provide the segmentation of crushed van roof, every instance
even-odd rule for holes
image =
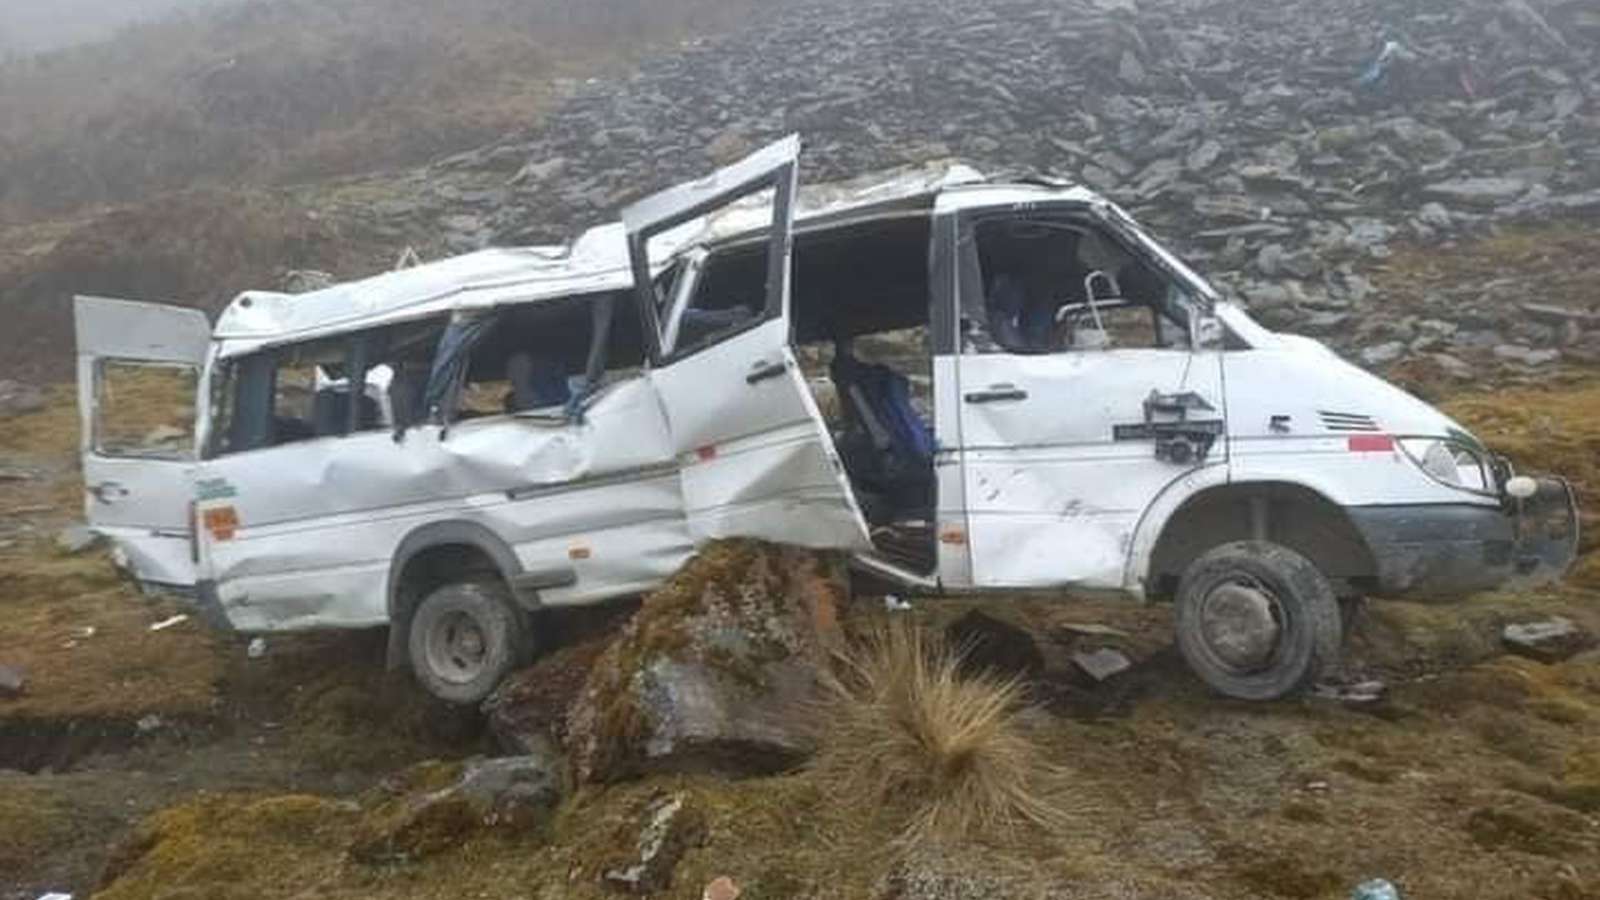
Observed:
[[[220,314],[214,336],[226,343],[224,355],[233,356],[270,344],[336,333],[357,325],[372,326],[446,312],[627,289],[632,285],[625,231],[620,222],[590,228],[570,244],[488,249],[300,294],[252,291],[240,295]],[[837,182],[801,187],[796,214],[798,227],[816,226],[867,215],[900,213],[929,208],[940,193],[951,188],[993,186],[978,170],[959,162],[941,161]],[[663,270],[679,250],[691,245],[725,240],[769,226],[771,191],[745,199],[716,214],[681,226],[651,241],[652,264]],[[1023,189],[1057,189],[1036,184]]]

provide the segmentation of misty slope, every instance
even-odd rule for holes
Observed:
[[[419,162],[437,153],[474,145],[527,122],[548,98],[551,79],[564,73],[589,74],[606,61],[626,58],[645,46],[712,26],[750,0],[540,0],[464,0],[447,5],[421,0],[274,0],[235,5],[125,31],[109,41],[16,61],[0,69],[0,221],[22,221],[95,203],[127,201],[197,184],[300,180]]]
[[[78,43],[105,39],[119,29],[173,14],[201,10],[234,0],[8,0],[0,9],[0,56],[7,51],[25,53],[49,51]]]

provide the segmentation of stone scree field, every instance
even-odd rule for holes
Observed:
[[[980,829],[957,843],[896,843],[913,796],[872,804],[816,771],[753,771],[740,753],[725,771],[620,771],[616,783],[569,782],[560,745],[579,719],[625,742],[649,733],[629,701],[592,720],[571,714],[576,697],[597,684],[638,687],[618,665],[686,653],[682,629],[638,627],[618,646],[616,619],[563,624],[567,644],[518,681],[521,716],[450,713],[381,674],[381,635],[271,639],[260,656],[189,621],[151,632],[177,609],[121,585],[99,549],[70,555],[50,540],[80,503],[70,394],[0,388],[0,668],[0,771],[0,843],[0,900],[32,900],[49,889],[110,898],[730,897],[707,887],[726,877],[748,898],[1341,898],[1365,878],[1390,878],[1408,898],[1600,898],[1600,657],[1585,645],[1600,629],[1600,557],[1590,550],[1566,587],[1435,606],[1372,600],[1351,620],[1347,682],[1382,684],[1375,701],[1317,697],[1256,707],[1218,701],[1176,661],[1166,609],[1045,598],[984,610],[1025,680],[1028,707],[1013,724],[1037,746],[1042,795],[1065,814],[1048,828]],[[1600,13],[1590,1],[1190,2],[1184,0],[888,0],[772,5],[736,31],[664,53],[630,78],[566,85],[565,100],[523,132],[430,166],[277,198],[316,209],[319,238],[458,251],[488,244],[563,241],[646,192],[701,173],[789,130],[805,133],[809,182],[955,155],[990,170],[1049,170],[1082,180],[1121,201],[1272,326],[1311,334],[1440,403],[1523,465],[1569,473],[1587,498],[1600,488],[1600,307],[1591,284],[1600,248]],[[1561,620],[1571,628],[1551,649],[1512,652],[1505,627]],[[935,633],[968,615],[970,603],[924,603],[908,619]],[[729,596],[678,590],[664,603],[690,617],[706,603],[730,615]],[[851,630],[881,617],[868,597],[838,610]],[[763,683],[758,666],[737,668],[747,689]],[[1131,666],[1103,677],[1107,650]],[[795,735],[792,757],[816,736]]]

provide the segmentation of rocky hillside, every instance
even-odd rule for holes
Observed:
[[[451,249],[564,238],[644,192],[695,175],[743,150],[793,130],[808,138],[807,178],[816,181],[934,157],[960,156],[988,170],[1053,170],[1103,190],[1171,240],[1272,324],[1323,336],[1378,367],[1414,351],[1438,352],[1446,369],[1484,358],[1533,367],[1600,360],[1600,306],[1555,302],[1508,273],[1469,288],[1423,294],[1396,311],[1373,284],[1396,246],[1430,247],[1512,224],[1592,217],[1600,210],[1599,11],[1590,3],[1428,0],[1400,5],[1360,0],[1261,3],[1238,0],[973,0],[958,4],[900,0],[843,3],[823,0],[767,11],[743,30],[656,61],[628,80],[588,85],[532,129],[413,174],[399,197],[357,214],[400,231],[441,234]]]
[[[258,246],[234,251],[251,266],[172,266],[172,248],[210,235],[187,236],[166,207],[136,207],[112,226],[100,219],[36,243],[75,251],[35,254],[5,270],[16,240],[0,240],[0,302],[22,306],[35,347],[0,374],[66,378],[48,354],[69,335],[62,300],[85,270],[108,272],[92,289],[194,302],[215,309],[238,289],[267,286],[289,269],[322,266],[341,276],[364,274],[410,245],[435,255],[489,245],[566,239],[646,192],[695,175],[769,139],[798,130],[809,140],[805,176],[812,182],[935,157],[959,156],[989,170],[1053,171],[1101,189],[1131,209],[1274,326],[1318,335],[1375,368],[1415,359],[1458,379],[1491,364],[1526,373],[1600,360],[1600,310],[1580,285],[1523,285],[1512,271],[1488,271],[1482,281],[1417,288],[1432,250],[1505,228],[1532,229],[1525,248],[1535,250],[1600,211],[1599,11],[1583,0],[1420,0],[1400,6],[1368,0],[1298,0],[1273,4],[1231,0],[978,0],[956,4],[927,0],[811,1],[760,7],[741,27],[662,50],[629,77],[564,81],[548,88],[531,127],[423,168],[284,192],[259,207],[302,208],[316,218],[282,260]],[[148,256],[162,258],[173,277],[148,277]]]

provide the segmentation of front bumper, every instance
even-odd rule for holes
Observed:
[[[1501,508],[1463,504],[1354,507],[1349,510],[1352,521],[1365,540],[1377,566],[1378,592],[1388,595],[1458,595],[1491,589],[1532,587],[1560,580],[1576,558],[1579,536],[1576,497],[1570,485],[1561,478],[1539,478],[1539,492],[1524,501],[1505,497]]]

